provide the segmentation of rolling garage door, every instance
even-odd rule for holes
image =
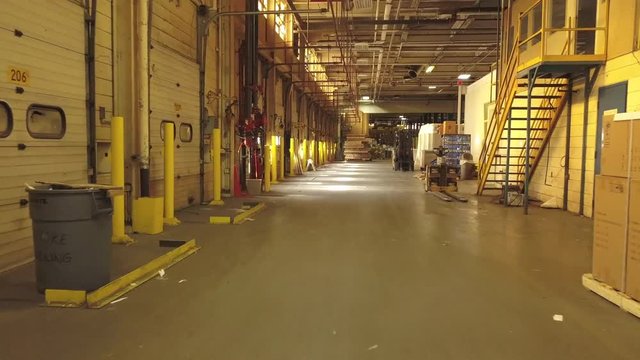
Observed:
[[[195,59],[195,45],[196,41],[195,24],[195,8],[191,3],[185,2],[179,5],[165,0],[154,2],[152,22],[152,46],[150,52],[150,109],[151,177],[153,195],[158,196],[164,193],[163,184],[164,172],[162,123],[168,121],[174,123],[176,131],[175,144],[175,207],[182,208],[200,201],[199,104],[199,69]]]
[[[87,154],[85,62],[84,11],[80,1],[60,0],[3,0],[0,12],[0,41],[1,47],[0,70],[3,74],[0,78],[0,183],[0,272],[32,259],[31,222],[29,218],[24,183],[38,180],[85,183],[87,179]]]

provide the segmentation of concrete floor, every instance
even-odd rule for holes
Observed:
[[[263,197],[270,207],[252,221],[240,226],[212,226],[191,221],[169,231],[169,236],[198,238],[203,250],[167,271],[166,280],[153,280],[128,295],[125,300],[101,310],[58,309],[0,304],[0,359],[350,359],[564,359],[640,359],[640,321],[582,288],[579,277],[590,269],[592,221],[558,211],[536,209],[526,218],[520,209],[506,209],[485,199],[449,204],[424,193],[418,180],[409,173],[395,173],[387,163],[336,164],[276,186],[272,195]],[[563,314],[565,322],[554,322],[553,314]]]

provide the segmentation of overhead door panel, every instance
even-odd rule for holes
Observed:
[[[167,0],[157,0],[153,5],[151,38],[150,65],[151,78],[150,83],[150,108],[151,178],[153,195],[164,195],[163,182],[164,176],[163,141],[161,134],[162,122],[169,121],[174,123],[176,132],[175,143],[175,208],[183,208],[200,200],[200,165],[199,142],[200,127],[199,120],[199,67],[196,61],[196,9],[191,3],[185,2],[178,3]]]
[[[32,259],[31,223],[28,214],[24,183],[39,180],[82,183],[87,181],[85,51],[84,10],[79,2],[66,0],[53,1],[47,0],[3,0],[0,15],[0,42],[2,49],[0,60],[0,100],[10,109],[12,128],[0,138],[0,168],[7,170],[0,172],[0,271]]]
[[[199,178],[200,168],[199,161],[198,82],[198,66],[193,62],[169,49],[156,45],[151,51],[151,119],[150,133],[151,141],[151,171],[152,189],[155,195],[164,194],[163,183],[164,176],[163,141],[161,134],[162,122],[169,121],[174,123],[176,133],[175,140],[175,193],[175,206],[179,209],[199,200]]]

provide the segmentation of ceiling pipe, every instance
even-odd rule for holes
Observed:
[[[382,62],[380,61],[378,65],[378,68],[376,76],[376,81],[374,85],[374,93],[372,98],[375,100],[382,88],[382,82],[380,81],[381,73]],[[395,32],[393,32],[389,44],[389,49],[387,52],[386,62],[388,63],[390,55],[390,51],[394,41],[395,36]],[[401,8],[402,2],[400,1],[397,8],[395,16],[395,20],[398,20]],[[381,58],[382,58],[383,53],[382,51]],[[395,24],[393,28],[395,30]],[[385,70],[387,67],[385,65]]]

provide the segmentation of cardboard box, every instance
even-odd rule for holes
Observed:
[[[640,180],[632,180],[630,188],[629,217],[628,230],[627,261],[626,288],[626,293],[633,298],[640,301]]]
[[[603,137],[602,141],[600,174],[607,176],[625,177],[629,176],[629,149],[630,147],[629,136],[631,121],[614,121],[616,114],[605,114],[603,117],[602,129]]]
[[[456,134],[458,133],[458,129],[457,122],[455,121],[444,121],[442,125],[442,134],[445,135]]]
[[[631,167],[630,171],[632,179],[640,179],[640,115],[639,113],[635,120],[631,121],[632,140],[631,151]]]
[[[601,174],[611,176],[630,177],[634,179],[640,179],[640,112],[634,113],[624,113],[612,115],[606,115],[603,118],[603,140],[601,158]],[[612,116],[616,118],[612,120]]]
[[[618,290],[622,290],[624,285],[626,235],[627,217],[627,203],[629,192],[627,178],[598,175],[595,180],[596,187],[595,196],[594,219],[593,264],[593,274],[594,278],[607,284]]]

